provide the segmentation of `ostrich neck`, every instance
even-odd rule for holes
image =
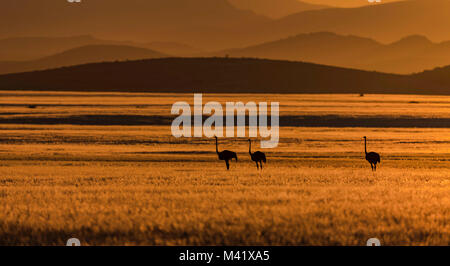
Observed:
[[[219,153],[218,148],[218,141],[216,137],[216,153],[218,154]]]
[[[365,154],[367,154],[367,141],[365,138]]]

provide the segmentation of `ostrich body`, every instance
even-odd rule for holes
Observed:
[[[259,151],[257,151],[253,153],[251,151],[251,141],[249,138],[249,153],[251,157],[252,161],[253,161],[256,163],[257,169],[261,168],[262,171],[263,167],[262,162],[266,163],[266,158],[265,154]]]
[[[216,141],[216,152],[218,156],[218,159],[221,160],[225,161],[227,169],[228,171],[230,167],[229,160],[230,162],[233,158],[237,161],[236,162],[238,161],[236,153],[228,150],[226,150],[219,152],[218,149],[218,140],[217,136],[215,137]]]
[[[365,143],[365,159],[371,164],[372,170],[372,171],[376,171],[377,163],[380,163],[380,156],[378,153],[374,152],[367,152],[367,138],[366,136],[364,137]]]

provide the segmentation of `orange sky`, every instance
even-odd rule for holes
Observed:
[[[370,4],[368,0],[305,0],[303,1],[318,4],[323,4],[332,6],[345,7],[352,7],[366,5],[366,4]],[[381,3],[385,3],[399,1],[401,0],[381,0]]]

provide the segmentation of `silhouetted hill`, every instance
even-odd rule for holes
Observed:
[[[108,0],[82,1],[78,3],[70,3],[65,0],[41,0],[37,1],[23,0],[15,0],[13,1],[2,1],[0,21],[0,38],[6,38],[14,36],[59,36],[91,34],[102,39],[123,40],[131,40],[141,42],[163,41],[168,42],[180,42],[184,43],[189,39],[189,44],[195,47],[219,47],[223,49],[236,43],[235,35],[240,34],[243,40],[254,27],[269,22],[269,18],[251,12],[237,9],[225,0]]]
[[[417,34],[426,36],[434,41],[445,41],[450,35],[450,0],[412,0],[353,8],[329,8],[300,12],[275,20],[247,11],[237,9],[225,0],[128,0],[125,5],[123,0],[84,1],[75,4],[59,0],[43,0],[37,1],[15,0],[2,3],[0,21],[0,39],[15,36],[57,36],[90,34],[102,39],[121,40],[132,40],[138,42],[174,42],[183,43],[206,50],[220,50],[232,47],[243,47],[303,33],[318,32],[325,31],[367,37],[386,43],[394,42],[405,36]]]
[[[258,37],[262,42],[269,38],[273,40],[283,38],[287,36],[303,33],[326,31],[342,34],[350,34],[372,38],[384,42],[393,42],[404,36],[418,34],[426,36],[435,41],[442,41],[447,40],[450,35],[450,0],[408,0],[405,1],[373,5],[355,8],[335,8],[307,11],[291,15],[278,20],[263,28]]]
[[[134,44],[140,47],[143,47],[161,52],[176,56],[190,56],[202,53],[205,52],[200,49],[191,46],[186,44],[173,42],[152,42],[148,43],[142,44],[138,43]]]
[[[325,5],[339,7],[347,8],[350,7],[359,7],[369,5],[376,5],[381,4],[398,1],[405,1],[403,0],[382,0],[379,2],[373,2],[357,0],[308,0],[308,2]]]
[[[353,63],[353,59],[357,57],[382,46],[380,43],[370,39],[353,36],[345,36],[327,32],[317,32],[319,33],[302,34],[295,36],[272,42],[268,42],[262,44],[241,49],[227,50],[216,54],[221,55],[227,54],[231,56],[248,57],[252,57],[287,60],[304,61],[334,65],[344,66]]]
[[[17,62],[0,62],[0,74],[45,69],[89,63],[97,62],[130,60],[154,58],[167,57],[167,55],[148,49],[129,46],[107,45],[92,45],[88,46],[84,46],[76,48],[54,55],[31,61]]]
[[[308,63],[251,59],[201,58],[166,58],[123,62],[91,64],[34,72],[4,75],[0,75],[0,90],[45,90],[68,91],[123,91],[156,92],[182,92],[186,93],[199,92],[222,93],[229,92],[242,93],[246,92],[253,93],[380,93],[423,94],[450,94],[450,69],[440,69],[415,75],[398,75],[364,71],[327,66]]]
[[[62,37],[28,37],[16,38],[0,39],[0,61],[15,61],[32,60],[58,53],[77,47],[88,45],[111,44],[111,42],[103,40],[100,40],[88,35],[82,35],[84,36]]]
[[[275,18],[279,18],[296,13],[309,10],[315,10],[324,8],[328,7],[324,5],[318,5],[304,2],[296,0],[228,0],[231,4],[240,9],[253,11],[258,14],[264,15],[268,17]]]
[[[40,58],[57,54],[75,48],[83,46],[98,45],[124,45],[150,49],[158,51],[163,53],[180,56],[185,56],[197,54],[203,51],[199,49],[182,43],[168,42],[157,42],[143,43],[127,41],[116,41],[99,39],[89,35],[85,35],[83,36],[61,37],[33,37],[11,38],[0,40],[0,62],[5,61],[27,61],[40,59]]]
[[[221,56],[226,54],[237,57],[252,57],[272,59],[304,61],[323,64],[393,73],[412,73],[450,64],[450,43],[433,43],[425,37],[417,35],[409,36],[391,44],[385,45],[371,39],[354,36],[347,36],[326,32],[321,32],[317,33],[303,34],[276,41],[262,44],[241,49],[235,49],[214,53]]]

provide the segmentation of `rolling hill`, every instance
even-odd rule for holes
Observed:
[[[349,34],[371,38],[383,42],[393,42],[405,36],[420,34],[426,36],[434,41],[444,41],[448,39],[450,35],[450,0],[406,0],[403,1],[374,5],[365,6],[356,8],[333,8],[307,11],[291,15],[273,22],[258,32],[259,36],[253,36],[263,42],[270,38],[273,40],[284,38],[287,36],[303,33],[326,31],[341,34]]]
[[[406,37],[396,42],[389,44],[383,44],[371,39],[348,35],[340,35],[328,32],[319,32],[317,33],[303,34],[272,42],[265,43],[240,49],[233,49],[220,52],[213,54],[218,56],[227,55],[237,57],[252,57],[272,59],[302,61],[367,70],[372,70],[384,72],[404,74],[422,71],[426,69],[430,69],[440,66],[450,65],[450,42],[434,43],[423,36],[415,35]]]
[[[164,53],[176,56],[188,56],[197,55],[203,53],[204,53],[204,51],[200,49],[183,43],[169,42],[151,42],[149,43],[132,43],[133,46],[136,46],[154,50]]]
[[[275,19],[287,16],[292,14],[309,10],[315,10],[325,8],[329,6],[313,4],[296,0],[228,0],[231,4],[237,8],[245,10],[250,10],[258,14],[264,15]]]
[[[380,48],[381,44],[371,39],[354,36],[347,36],[326,32],[317,32],[319,33],[301,34],[296,36],[262,44],[239,49],[226,50],[215,54],[221,56],[227,54],[234,57],[252,57],[272,59],[286,60],[303,61],[333,65],[345,66],[353,64],[354,58],[371,51]]]
[[[42,0],[38,1],[20,0],[3,1],[1,6],[2,14],[0,18],[0,38],[8,38],[18,36],[59,36],[91,34],[102,39],[121,40],[130,40],[138,42],[184,42],[189,39],[189,45],[201,48],[213,48],[224,49],[236,43],[235,36],[240,35],[243,41],[251,37],[246,35],[255,28],[271,21],[269,18],[247,11],[237,9],[225,0],[108,0],[82,1],[78,3],[70,3],[64,0]]]
[[[402,94],[439,94],[450,95],[450,67],[425,72],[413,75],[399,75],[365,71],[298,62],[251,59],[203,58],[165,58],[133,61],[89,64],[42,71],[4,75],[0,75],[0,90],[44,90],[67,91],[118,91],[141,92],[178,92],[191,93],[195,92],[222,93],[335,93],[379,93]]]
[[[117,41],[100,39],[90,35],[85,35],[81,36],[59,37],[32,37],[10,38],[0,40],[0,61],[26,61],[35,60],[52,55],[83,46],[100,45],[109,45],[130,46],[149,49],[158,51],[162,53],[180,56],[187,56],[197,54],[202,52],[202,50],[196,48],[182,43],[168,42],[155,42],[143,43],[127,41]]]
[[[62,52],[66,50],[82,46],[88,45],[111,44],[111,42],[97,39],[89,35],[80,35],[82,36],[60,37],[32,37],[10,38],[0,40],[0,61],[17,61],[34,60],[46,56]]]
[[[329,8],[299,12],[276,20],[248,11],[238,9],[225,0],[130,0],[125,3],[121,0],[111,0],[83,1],[77,4],[71,4],[66,1],[54,0],[31,1],[25,0],[16,0],[3,3],[0,19],[0,38],[7,38],[15,36],[61,36],[90,34],[99,38],[119,41],[130,40],[143,43],[154,42],[171,42],[184,43],[207,51],[227,49],[231,47],[243,47],[305,33],[324,31],[371,38],[384,43],[392,43],[405,36],[414,35],[423,35],[435,42],[448,40],[450,33],[450,0],[409,0],[350,8]]]
[[[308,2],[315,4],[325,5],[332,6],[347,8],[350,7],[358,7],[368,5],[374,5],[387,3],[392,2],[401,1],[405,1],[403,0],[382,0],[379,2],[374,2],[355,0],[346,0],[342,1],[336,0],[308,0]]]
[[[154,58],[169,57],[167,55],[148,49],[129,46],[109,45],[90,45],[76,48],[50,56],[36,60],[19,62],[0,62],[0,74],[18,72],[22,72],[36,70],[53,68],[97,62],[112,61],[134,60],[139,59]]]

